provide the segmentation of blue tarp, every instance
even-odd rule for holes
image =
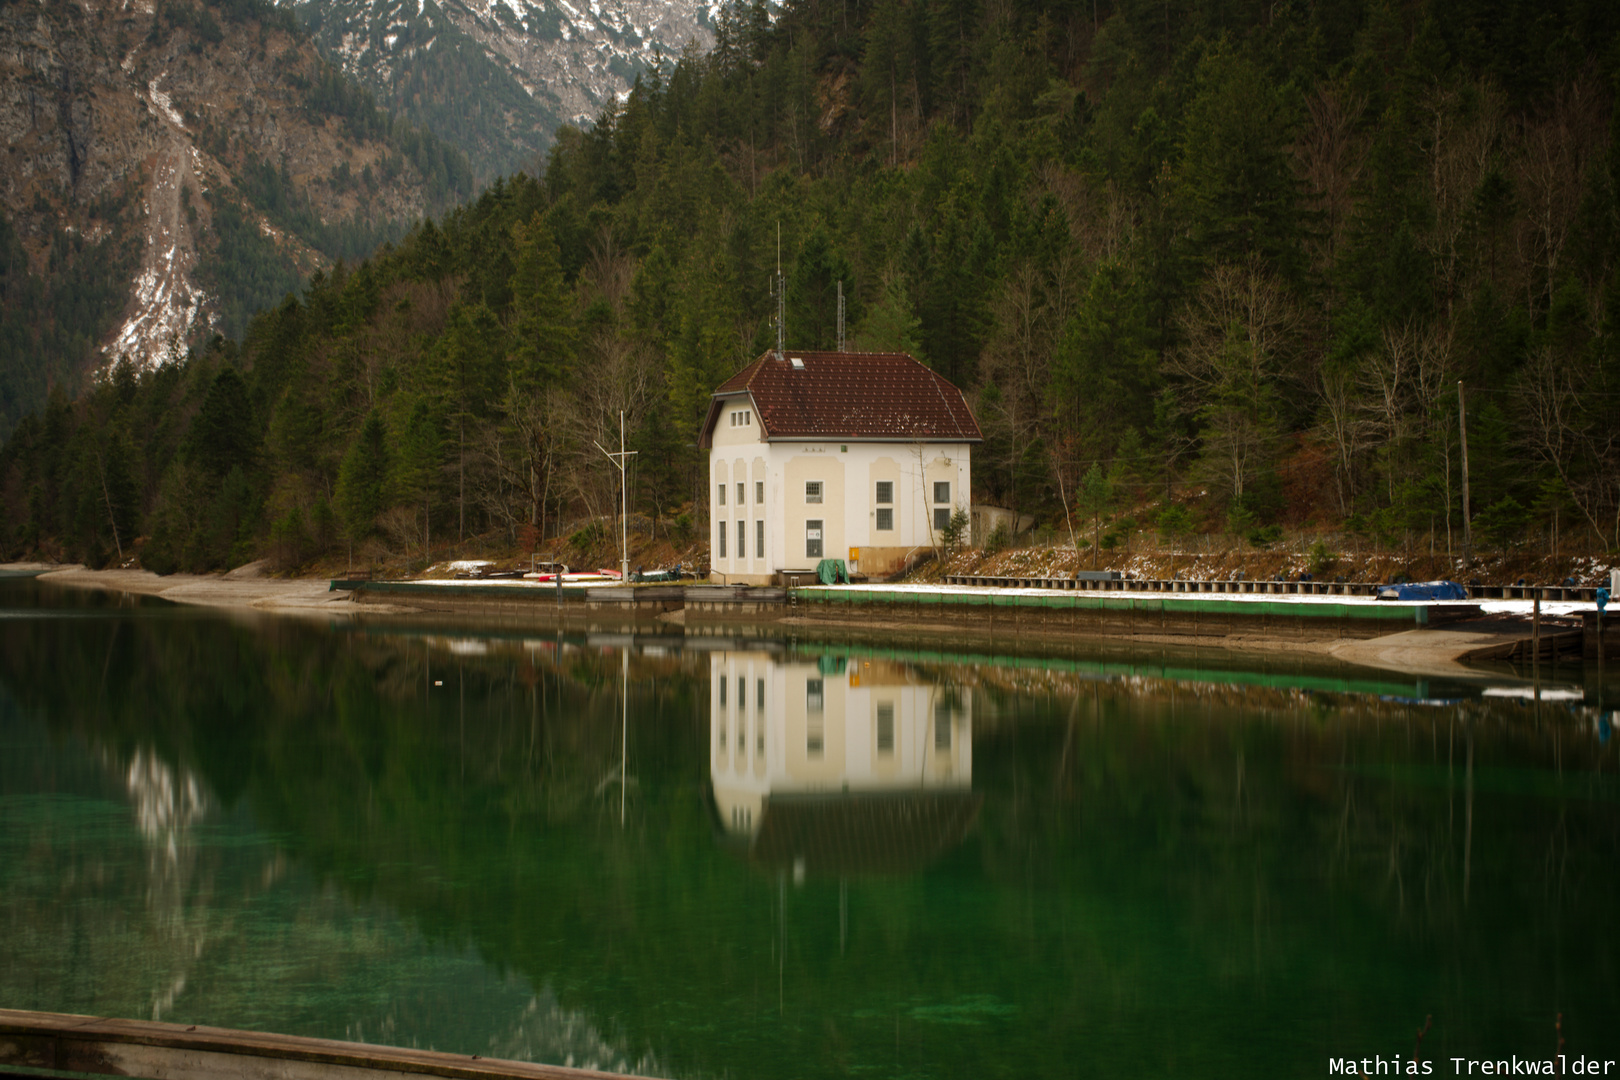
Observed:
[[[1379,588],[1377,598],[1383,600],[1424,601],[1468,601],[1467,591],[1460,584],[1449,581],[1432,581],[1426,582],[1385,585]]]

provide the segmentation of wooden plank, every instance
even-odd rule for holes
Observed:
[[[198,1026],[51,1013],[0,1009],[0,1068],[8,1066],[164,1080],[383,1080],[429,1076],[469,1080],[623,1080],[622,1074],[403,1048]]]

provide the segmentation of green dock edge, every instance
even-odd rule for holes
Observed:
[[[1082,593],[1055,593],[1050,595],[1008,594],[985,591],[956,593],[872,590],[814,586],[792,589],[790,595],[799,602],[858,607],[895,607],[944,606],[1106,611],[1123,613],[1264,618],[1346,619],[1429,625],[1431,612],[1444,605],[1346,604],[1337,602],[1250,600],[1217,596],[1089,595]],[[559,590],[549,586],[515,588],[484,585],[445,585],[414,582],[334,579],[329,583],[329,591],[349,590],[429,596],[475,597],[488,600],[506,600],[521,597],[537,602],[555,601]],[[582,597],[591,586],[564,586],[560,593],[569,598]],[[614,600],[633,602],[633,593]]]
[[[800,601],[853,605],[954,605],[1067,610],[1095,610],[1127,613],[1342,619],[1365,619],[1428,625],[1432,605],[1353,605],[1334,602],[1246,600],[1214,596],[1193,598],[1135,595],[1098,596],[1068,593],[1050,595],[889,591],[804,587],[795,592]]]

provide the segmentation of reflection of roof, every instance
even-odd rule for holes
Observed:
[[[981,432],[959,388],[905,353],[847,353],[789,350],[781,360],[769,351],[718,387],[700,437],[700,447],[706,449],[712,444],[711,432],[723,408],[722,396],[747,392],[752,399],[766,440],[836,438],[897,441],[928,440],[955,442],[982,442]]]
[[[961,843],[981,804],[981,796],[969,790],[771,796],[766,799],[760,827],[750,850],[751,859],[774,866],[790,866],[802,858],[808,874],[903,874],[918,871]]]

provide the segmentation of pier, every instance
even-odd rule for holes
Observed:
[[[766,633],[824,637],[853,632],[938,640],[958,638],[1039,644],[1104,639],[1142,644],[1255,650],[1298,649],[1339,654],[1346,660],[1401,666],[1410,660],[1445,667],[1472,660],[1517,663],[1581,657],[1598,660],[1614,616],[1602,619],[1583,602],[1593,590],[1508,586],[1527,595],[1451,602],[1378,600],[1376,584],[1323,582],[1130,580],[1099,574],[1074,578],[948,578],[940,584],[736,586],[719,585],[589,586],[556,587],[512,582],[333,580],[329,589],[347,593],[358,614],[463,619],[596,630],[644,624],[701,634],[730,626]],[[1530,618],[1538,598],[1546,601],[1540,621]],[[1396,661],[1381,642],[1410,655]]]
[[[37,1077],[61,1073],[143,1077],[147,1080],[402,1080],[437,1076],[454,1080],[629,1080],[621,1074],[378,1045],[158,1022],[0,1009],[0,1077]]]

